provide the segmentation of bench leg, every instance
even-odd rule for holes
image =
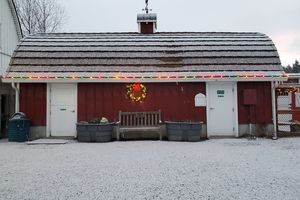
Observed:
[[[159,138],[160,142],[162,139],[162,133],[163,132],[159,131]]]
[[[116,133],[116,138],[118,142],[120,139],[120,133],[119,128],[117,128]]]
[[[162,130],[162,126],[160,124],[159,129],[159,140],[162,141],[162,135],[163,131]]]

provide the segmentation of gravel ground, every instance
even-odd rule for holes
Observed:
[[[300,199],[300,138],[283,138],[276,141],[268,139],[259,139],[251,142],[246,139],[216,139],[194,143],[158,141],[133,141],[89,144],[85,143],[70,142],[64,145],[31,145],[12,143],[0,140],[0,199],[106,199],[253,199],[270,199],[274,200],[291,199]]]

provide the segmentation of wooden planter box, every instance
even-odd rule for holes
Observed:
[[[173,141],[200,141],[201,131],[202,127],[202,123],[198,122],[165,122],[166,124],[168,139],[168,140]]]
[[[108,142],[112,140],[112,135],[114,123],[93,124],[91,124],[77,123],[77,127],[76,125],[77,131],[77,140],[80,142]]]

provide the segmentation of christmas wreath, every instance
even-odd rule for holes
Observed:
[[[147,95],[147,88],[142,84],[138,83],[134,83],[134,84],[127,85],[127,93],[126,93],[128,97],[131,101],[140,103],[144,101]]]

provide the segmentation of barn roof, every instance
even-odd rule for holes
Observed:
[[[252,32],[160,32],[153,34],[130,33],[45,33],[30,35],[23,39],[16,49],[12,58],[9,70],[9,73],[17,74],[28,73],[78,73],[82,74],[87,73],[109,73],[113,72],[117,73],[165,72],[242,72],[283,72],[278,53],[274,44],[270,38],[264,34]]]

